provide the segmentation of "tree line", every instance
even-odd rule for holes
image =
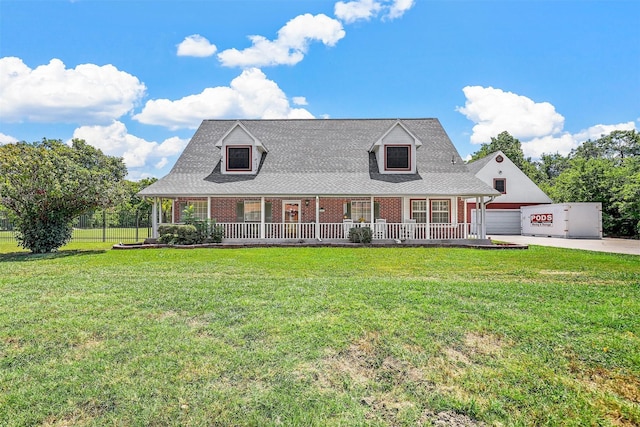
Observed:
[[[543,154],[539,160],[534,161],[530,158],[525,158],[520,141],[505,131],[492,139],[490,143],[482,144],[479,150],[473,154],[471,160],[477,160],[499,150],[503,152],[556,203],[575,202],[602,202],[603,232],[607,236],[640,237],[640,133],[634,130],[616,130],[595,140],[587,140],[571,151],[568,155],[554,154]]]

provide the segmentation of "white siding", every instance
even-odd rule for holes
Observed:
[[[553,202],[543,191],[506,156],[502,152],[494,153],[493,158],[475,175],[480,179],[489,185],[493,188],[494,184],[494,179],[506,179],[506,193],[499,196],[493,201],[497,203],[537,204],[550,203]],[[499,163],[494,159],[501,154],[504,160]]]

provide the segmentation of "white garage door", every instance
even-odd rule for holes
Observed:
[[[521,223],[520,210],[504,210],[494,209],[496,210],[487,209],[486,214],[486,220],[487,222],[486,226],[487,234],[502,235],[521,235]],[[475,210],[472,211],[472,216],[475,222]]]

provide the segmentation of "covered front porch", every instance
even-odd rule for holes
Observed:
[[[213,221],[224,229],[224,241],[265,241],[269,242],[293,240],[337,241],[349,239],[349,230],[355,227],[370,227],[373,240],[408,241],[448,241],[478,239],[486,239],[485,210],[491,198],[476,196],[474,205],[479,207],[479,215],[473,215],[473,222],[464,221],[469,217],[467,202],[469,196],[337,196],[297,196],[224,197],[220,196],[154,198],[153,207],[153,236],[158,238],[158,227],[162,224],[178,224],[183,222],[183,209],[190,206],[198,218]]]

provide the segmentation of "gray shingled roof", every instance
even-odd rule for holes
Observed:
[[[499,151],[497,151],[477,160],[467,163],[467,167],[471,173],[476,174],[487,164],[494,158],[497,153],[502,153]]]
[[[373,143],[380,139],[399,120],[393,119],[319,119],[297,120],[204,120],[168,175],[140,192],[144,196],[172,197],[233,195],[242,196],[268,195],[273,196],[302,195],[308,196],[357,195],[390,196],[394,195],[465,196],[498,195],[496,191],[470,173],[437,119],[400,119],[403,125],[423,143],[416,153],[417,175],[383,175],[378,173],[374,155],[368,152]],[[214,146],[238,121],[269,150],[263,155],[262,164],[257,176],[223,175],[220,171],[220,149]]]

